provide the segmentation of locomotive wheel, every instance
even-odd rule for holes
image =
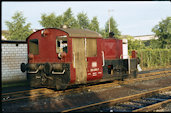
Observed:
[[[67,85],[63,83],[61,78],[57,78],[56,81],[56,88],[57,90],[61,90],[62,89],[63,90],[67,88]]]

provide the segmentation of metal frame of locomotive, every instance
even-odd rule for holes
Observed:
[[[135,52],[132,52],[132,58],[128,58],[128,48],[124,45],[127,44],[127,41],[111,38],[104,39],[101,35],[96,32],[88,30],[82,29],[72,29],[68,28],[64,29],[60,28],[48,28],[44,29],[38,30],[30,35],[26,40],[28,45],[28,64],[22,63],[21,66],[21,71],[27,73],[27,78],[31,87],[44,87],[60,89],[65,89],[67,86],[77,84],[84,84],[93,82],[97,82],[110,81],[118,79],[122,79],[133,76],[136,77],[137,67],[137,61]]]

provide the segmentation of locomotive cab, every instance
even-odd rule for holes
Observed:
[[[52,28],[48,28],[46,29],[38,30],[29,36],[26,41],[27,41],[28,45],[28,63],[26,64],[22,63],[21,66],[21,71],[24,72],[26,71],[27,75],[27,78],[31,87],[47,87],[61,89],[61,88],[65,88],[70,81],[70,72],[69,74],[71,58],[70,57],[71,51],[69,50],[71,46],[68,47],[68,34],[61,30],[59,30]]]

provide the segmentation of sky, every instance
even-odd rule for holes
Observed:
[[[1,6],[2,4],[1,11],[1,29],[4,30],[8,30],[7,26],[5,25],[5,21],[13,21],[12,18],[17,11],[19,11],[23,12],[23,16],[26,17],[26,23],[31,23],[31,29],[39,29],[43,28],[38,21],[42,20],[41,19],[41,15],[45,13],[46,14],[55,13],[56,16],[63,14],[68,8],[71,8],[73,14],[76,19],[77,14],[81,12],[85,12],[90,20],[96,15],[99,22],[100,29],[104,29],[106,23],[109,18],[109,16],[112,16],[115,20],[117,24],[118,28],[121,33],[121,35],[128,35],[135,36],[144,35],[148,35],[155,34],[150,30],[161,21],[167,17],[171,17],[171,2],[169,1],[116,1],[118,2],[110,1],[57,1],[53,1],[49,2],[49,1],[45,2],[45,1],[30,2],[26,1],[20,2],[2,1]]]

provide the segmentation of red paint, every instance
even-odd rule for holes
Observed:
[[[49,34],[50,33],[48,29],[45,29],[44,34],[45,36]]]
[[[132,52],[132,58],[136,58],[137,54],[137,53],[134,49]]]
[[[34,59],[34,55],[30,53],[28,56],[29,60],[33,60]]]
[[[97,39],[97,56],[95,57],[87,57],[87,64],[88,62],[87,69],[87,81],[95,80],[100,79],[101,79],[103,75],[102,62],[102,55],[101,50],[102,52],[101,43],[102,39]],[[97,63],[97,66],[96,67],[92,67],[92,63],[95,62]]]
[[[73,64],[71,62],[70,67],[70,83],[73,84],[75,82],[76,78],[76,71],[74,67],[73,69]]]
[[[120,59],[121,56],[122,58],[122,40],[114,39],[110,39],[112,38],[108,39],[103,39],[102,42],[102,46],[104,53],[104,57],[106,60],[119,59]]]
[[[44,38],[41,34],[41,30],[38,31],[32,34],[27,40],[28,43],[30,41],[28,40],[34,39],[38,39],[39,47],[39,53],[38,55],[34,55],[34,62],[30,61],[28,62],[31,63],[45,63],[47,62],[52,63],[57,62],[62,63],[67,62],[71,62],[71,51],[68,51],[68,52],[65,57],[65,58],[60,60],[59,58],[58,60],[58,54],[56,52],[56,37],[59,36],[67,35],[67,36],[69,35],[65,32],[54,28],[55,29],[50,28],[52,29],[45,30],[46,35]],[[71,46],[72,46],[70,41],[72,40],[70,39],[68,39],[68,50],[70,50]],[[28,51],[29,53],[29,49],[28,47]],[[29,43],[28,46],[29,48]]]

